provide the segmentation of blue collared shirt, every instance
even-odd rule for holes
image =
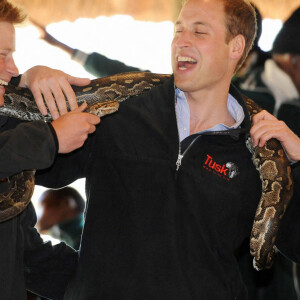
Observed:
[[[184,93],[180,89],[176,88],[176,99],[177,97],[176,110],[177,120],[179,132],[180,142],[190,135],[190,112],[188,103]],[[221,123],[217,124],[211,128],[199,132],[197,133],[201,133],[211,131],[220,131],[224,130],[235,129],[239,127],[243,121],[245,116],[242,106],[238,102],[232,95],[228,94],[227,105],[228,110],[231,115],[235,120],[235,124],[229,127]]]

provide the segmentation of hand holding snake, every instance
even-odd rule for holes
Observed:
[[[76,96],[70,85],[83,86],[90,84],[90,79],[84,78],[74,77],[59,70],[49,68],[45,66],[36,66],[31,68],[22,74],[20,83],[19,84],[20,87],[26,87],[30,89],[33,95],[38,108],[43,115],[48,115],[47,107],[51,115],[54,120],[60,116],[68,112],[66,102],[66,98],[70,108],[72,110],[78,107]]]
[[[289,128],[284,122],[279,120],[271,114],[264,110],[253,116],[252,127],[250,131],[254,146],[263,147],[268,140],[272,138],[275,138],[280,141],[286,153],[288,158],[291,162],[295,162],[300,160],[300,140],[298,136],[292,131]]]

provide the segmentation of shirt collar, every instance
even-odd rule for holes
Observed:
[[[188,103],[184,92],[177,88],[176,89],[176,110],[177,120],[180,138],[181,141],[189,135],[190,129],[190,112]],[[233,125],[229,127],[221,123],[217,124],[211,128],[198,132],[199,133],[218,131],[222,131],[227,130],[236,129],[240,126],[243,121],[245,117],[244,111],[242,107],[234,97],[230,94],[228,94],[227,103],[227,107],[229,112],[235,121]]]

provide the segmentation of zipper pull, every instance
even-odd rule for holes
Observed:
[[[181,162],[183,157],[183,155],[179,153],[178,156],[177,160],[176,165],[177,166],[176,171],[178,171],[180,166],[181,166]]]

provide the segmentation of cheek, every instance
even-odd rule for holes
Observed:
[[[215,47],[211,47],[206,45],[205,47],[198,48],[198,53],[200,53],[201,60],[200,58],[199,62],[201,63],[198,65],[203,67],[201,68],[206,68],[210,72],[214,72],[215,70],[220,68],[223,62],[224,61],[222,52],[220,51]]]
[[[0,75],[4,70],[5,72],[6,66],[5,61],[2,59],[0,59]]]
[[[176,38],[174,37],[171,44],[171,54],[172,56],[175,55],[176,51]]]

